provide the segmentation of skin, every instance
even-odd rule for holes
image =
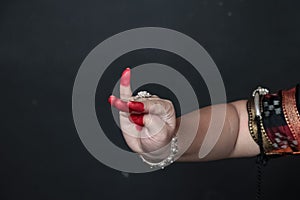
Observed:
[[[240,157],[251,157],[259,154],[259,148],[251,136],[248,127],[248,116],[246,108],[246,100],[241,100],[228,103],[208,106],[181,116],[176,119],[174,107],[171,101],[166,99],[162,99],[155,95],[149,98],[145,98],[137,100],[133,100],[130,84],[131,73],[129,68],[126,68],[122,74],[120,82],[120,98],[111,95],[108,100],[109,103],[120,111],[120,126],[125,140],[130,148],[137,153],[142,154],[145,158],[154,162],[164,159],[169,153],[171,138],[177,133],[178,137],[178,148],[180,157],[176,158],[176,161],[183,162],[206,161]],[[222,128],[220,136],[210,152],[203,157],[199,158],[199,151],[206,135],[210,123],[220,123],[216,120],[211,118],[211,111],[213,107],[220,110],[225,106],[226,108],[225,122]],[[190,130],[194,123],[198,123],[199,127],[193,141],[187,146],[187,139]],[[201,117],[198,122],[195,122],[199,113]]]
[[[180,118],[185,118],[186,123],[182,125],[184,130],[188,130],[188,128],[192,122],[195,117],[196,112],[200,112],[200,115],[206,117],[201,117],[199,123],[199,128],[196,136],[192,144],[184,154],[176,161],[204,161],[215,160],[238,157],[249,157],[254,156],[259,154],[259,147],[252,138],[249,131],[248,126],[248,116],[246,108],[246,100],[240,100],[225,104],[226,108],[226,116],[224,125],[220,136],[217,143],[209,154],[203,158],[200,159],[198,156],[199,149],[203,141],[205,135],[207,131],[210,120],[211,110],[212,106],[208,106],[182,116],[176,120],[180,122]],[[221,105],[213,105],[215,108]],[[184,133],[182,133],[182,137],[184,137]]]

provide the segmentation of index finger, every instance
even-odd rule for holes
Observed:
[[[131,72],[129,67],[127,67],[123,72],[121,77],[120,84],[120,98],[123,99],[129,99],[132,95],[131,87],[130,84]]]

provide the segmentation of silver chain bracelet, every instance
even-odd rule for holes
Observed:
[[[171,141],[171,152],[169,156],[163,160],[159,162],[155,163],[148,161],[141,155],[140,156],[143,161],[144,162],[149,165],[150,165],[150,168],[159,168],[163,169],[167,166],[174,162],[175,158],[176,153],[177,155],[178,149],[177,140],[177,136],[174,136]]]

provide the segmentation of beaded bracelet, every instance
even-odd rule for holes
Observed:
[[[266,157],[266,151],[270,151],[272,148],[272,144],[268,137],[267,137],[262,121],[262,103],[261,101],[263,96],[269,93],[269,91],[265,88],[263,88],[259,86],[256,90],[254,90],[252,94],[255,113],[255,118],[250,120],[256,121],[255,122],[257,127],[257,142],[259,146],[260,150],[260,155],[257,157],[259,162],[262,163],[266,163],[267,158]]]
[[[273,144],[266,133],[266,132],[263,125],[262,118],[263,111],[262,104],[262,97],[268,94],[268,90],[264,88],[258,87],[257,89],[253,91],[252,96],[248,101],[247,104],[249,120],[248,121],[249,128],[251,135],[257,144],[258,142],[258,131],[259,129],[262,134],[262,142],[263,148],[265,153],[272,150],[273,148]],[[260,120],[256,122],[256,119],[257,115],[260,119]]]
[[[258,124],[255,122],[255,115],[256,117],[255,109],[254,98],[252,98],[247,101],[248,116],[249,117],[248,124],[250,132],[250,133],[255,142],[258,144],[258,129],[259,127],[262,133],[262,140],[263,144],[264,152],[271,151],[273,148],[273,144],[268,137],[264,128],[263,124],[264,123],[260,120]],[[259,105],[261,112],[262,110],[261,101],[260,99],[260,105]]]
[[[156,163],[146,160],[142,155],[138,155],[141,157],[142,161],[149,165],[151,169],[152,168],[159,168],[163,169],[167,166],[174,162],[175,157],[178,152],[178,147],[177,142],[178,138],[177,135],[173,137],[171,141],[171,152],[169,156],[163,160],[159,162]]]

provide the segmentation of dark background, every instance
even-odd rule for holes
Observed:
[[[169,28],[179,31],[195,39],[208,51],[220,70],[226,87],[228,101],[247,98],[253,89],[259,84],[266,86],[272,91],[293,86],[299,81],[300,65],[299,53],[300,49],[300,1],[253,1],[248,0],[226,1],[204,0],[184,1],[171,0],[101,1],[0,1],[0,64],[2,115],[0,137],[0,200],[24,199],[39,200],[69,199],[73,200],[86,199],[152,199],[156,198],[179,199],[231,199],[255,199],[256,171],[254,158],[233,159],[201,163],[175,163],[164,170],[142,174],[121,173],[102,164],[89,154],[79,139],[72,119],[72,89],[77,71],[84,59],[93,48],[112,35],[132,28],[153,26]],[[265,199],[288,199],[298,195],[300,161],[298,157],[286,157],[272,160],[265,169],[263,184]],[[120,66],[132,66],[153,61],[175,66],[188,64],[165,52],[147,51],[134,52],[126,58],[121,58],[109,67],[106,80],[116,80],[121,72]],[[112,88],[109,81],[102,96],[98,88],[96,100],[105,102]],[[123,148],[127,148],[120,133],[108,137]],[[172,98],[172,94],[162,92],[167,89],[157,85],[157,93]],[[118,130],[110,115],[103,122]],[[209,104],[209,98],[205,96],[199,100],[201,106]],[[200,83],[195,89],[201,92],[204,86]],[[95,103],[103,108],[109,109],[107,104],[102,105]]]

